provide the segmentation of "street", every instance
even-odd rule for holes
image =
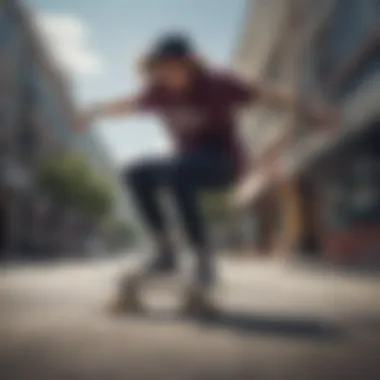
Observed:
[[[219,297],[223,310],[220,320],[204,325],[175,318],[175,308],[179,306],[179,293],[163,289],[152,289],[146,293],[146,301],[153,312],[140,317],[135,316],[115,317],[108,314],[105,306],[114,293],[117,276],[125,264],[118,260],[27,265],[2,268],[0,274],[0,378],[5,380],[116,379],[210,380],[237,379],[279,380],[284,379],[380,379],[380,281],[374,276],[346,273],[319,268],[304,267],[289,263],[254,259],[224,259],[219,262],[222,281]]]

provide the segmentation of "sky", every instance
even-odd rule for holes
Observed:
[[[134,93],[139,89],[139,78],[135,70],[136,61],[156,35],[170,31],[183,31],[191,34],[201,52],[210,61],[222,66],[227,65],[232,56],[242,19],[245,0],[30,0],[43,37],[57,62],[68,75],[72,77],[76,100],[80,106],[86,107],[92,103]],[[122,165],[141,156],[162,153],[170,150],[170,142],[159,122],[152,117],[133,117],[133,118],[99,122],[93,128],[117,165]]]

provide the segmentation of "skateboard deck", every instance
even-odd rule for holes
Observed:
[[[145,277],[135,268],[129,268],[121,274],[116,287],[116,294],[111,303],[111,310],[116,313],[121,314],[138,313],[153,311],[170,311],[174,313],[179,313],[183,315],[199,315],[202,308],[202,314],[215,315],[217,311],[217,296],[216,289],[206,291],[196,291],[191,285],[191,276],[183,272],[167,275],[153,275]],[[141,274],[141,280],[137,277]],[[203,306],[206,301],[207,307]]]

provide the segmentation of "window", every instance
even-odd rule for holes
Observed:
[[[374,25],[373,20],[373,14],[371,5],[373,0],[338,0],[325,29],[320,36],[317,46],[317,50],[319,54],[318,70],[320,79],[324,82],[329,82],[333,80],[334,76],[346,66],[347,62],[351,61],[368,39],[372,33]]]
[[[33,71],[32,80],[36,89],[36,102],[39,106],[44,119],[46,122],[46,127],[51,133],[55,140],[64,141],[65,137],[65,127],[62,121],[62,112],[59,106],[58,97],[53,86],[43,71],[38,69]]]
[[[378,149],[380,134],[376,131],[367,135],[360,143],[360,148],[356,146],[345,153],[340,168],[334,172],[334,176],[328,180],[328,188],[324,191],[326,199],[328,203],[324,206],[327,227],[334,229],[341,229],[363,225],[368,225],[380,222],[380,157]]]
[[[329,0],[298,0],[300,1],[296,1],[296,8],[300,18],[303,19],[304,23],[306,23],[313,19],[317,14],[317,16],[321,14],[328,5],[329,4]]]
[[[348,77],[342,84],[336,88],[336,92],[334,95],[339,99],[344,99],[347,95],[351,94],[357,90],[362,83],[376,74],[380,74],[380,46],[376,46],[378,47],[373,51],[368,56],[363,62],[358,69],[358,70]]]
[[[6,49],[12,37],[12,23],[8,16],[6,12],[1,12],[0,15],[0,51],[2,51]]]
[[[36,93],[35,89],[34,84],[29,76],[23,84],[22,93],[21,105],[22,109],[22,115],[18,129],[19,132],[18,137],[18,142],[20,150],[22,155],[25,159],[29,159],[33,157],[36,152],[38,148],[38,144],[37,137],[35,132],[34,123],[32,112],[36,102]]]

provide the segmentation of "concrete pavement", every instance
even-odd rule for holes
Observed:
[[[254,260],[241,261],[222,259],[219,264],[223,283],[219,293],[224,312],[220,320],[211,325],[201,325],[177,319],[173,313],[178,305],[178,292],[152,289],[146,295],[146,299],[154,312],[150,316],[116,318],[109,316],[103,308],[114,291],[115,282],[121,266],[119,261],[110,261],[17,267],[0,272],[0,378],[8,380],[111,379],[163,379],[167,380],[214,379],[365,379],[380,379],[380,282],[378,278],[344,273],[305,269],[284,263]]]

